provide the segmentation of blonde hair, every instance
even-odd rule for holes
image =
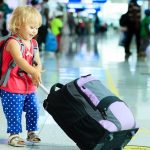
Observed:
[[[41,15],[37,9],[31,6],[27,5],[23,6],[20,6],[16,8],[13,12],[9,22],[9,30],[13,33],[17,33],[17,29],[20,29],[22,26],[30,23],[34,23],[36,25],[34,26],[40,27],[42,23],[42,19]]]

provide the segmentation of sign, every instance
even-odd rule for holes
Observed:
[[[80,0],[69,0],[69,3],[80,3],[82,1]]]

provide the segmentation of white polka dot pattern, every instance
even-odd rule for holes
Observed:
[[[8,92],[1,90],[0,93],[3,109],[5,115],[7,120],[7,133],[16,134],[21,133],[22,131],[21,119],[23,110],[27,114],[25,115],[26,119],[26,130],[29,131],[35,131],[38,129],[37,124],[37,123],[39,116],[39,108],[36,94],[35,93],[27,94],[16,94]]]

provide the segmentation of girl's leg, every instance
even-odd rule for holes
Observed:
[[[26,97],[25,101],[24,110],[26,113],[26,130],[28,131],[27,140],[31,142],[36,143],[40,142],[42,140],[35,134],[34,130],[35,132],[38,128],[37,121],[38,123],[39,113],[39,107],[37,97],[35,93],[31,93],[33,94],[28,94]]]
[[[22,113],[24,102],[24,98],[26,97],[22,94],[16,94],[8,92],[1,90],[1,99],[4,113],[6,117],[7,121],[7,133],[13,134],[17,134],[22,132],[22,128],[21,121]]]
[[[24,108],[23,110],[26,112],[26,130],[29,131],[36,131],[38,128],[37,121],[38,123],[39,113],[39,106],[36,94],[34,93],[30,93],[32,94],[27,94],[26,99],[25,97]]]
[[[24,141],[19,135],[20,132],[22,132],[21,120],[23,107],[24,101],[25,96],[21,94],[15,94],[11,93],[1,90],[1,99],[4,113],[6,117],[7,121],[7,133],[11,133],[10,134],[8,141],[8,144],[12,146],[18,146],[20,147],[25,146],[25,142]]]

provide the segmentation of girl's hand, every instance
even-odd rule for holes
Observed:
[[[37,86],[41,83],[41,72],[38,68],[36,69],[35,67],[35,69],[31,75],[33,84]]]

